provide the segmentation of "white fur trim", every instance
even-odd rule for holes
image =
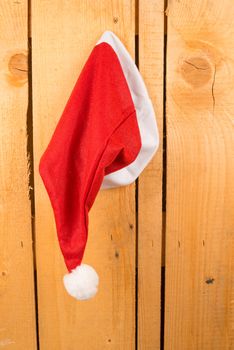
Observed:
[[[140,174],[152,158],[158,148],[159,142],[159,135],[153,106],[145,85],[137,66],[125,47],[116,35],[110,31],[105,31],[96,45],[106,42],[113,48],[119,60],[131,94],[135,108],[137,117],[138,125],[141,137],[142,147],[136,159],[126,167],[105,176],[102,184],[101,189],[105,189],[110,188],[127,185],[135,181],[135,180]]]
[[[63,280],[65,288],[68,293],[68,294],[72,296],[78,300],[86,300],[92,298],[97,292],[97,287],[99,283],[99,277],[94,268],[86,264],[82,264],[73,269],[71,273],[67,274],[63,277]]]

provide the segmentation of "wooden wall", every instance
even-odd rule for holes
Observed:
[[[16,1],[0,0],[0,202],[0,348],[19,350],[98,350],[102,349],[125,350],[230,350],[234,348],[234,188],[232,179],[234,167],[233,119],[234,109],[234,7],[231,0],[196,0],[171,0],[166,3],[162,0],[69,0],[20,0]],[[135,183],[127,187],[100,192],[90,213],[89,240],[83,261],[94,265],[100,275],[101,283],[99,291],[95,298],[85,302],[76,301],[65,293],[61,280],[66,270],[58,244],[51,205],[38,171],[38,163],[56,125],[73,86],[93,46],[105,30],[111,30],[119,36],[138,65],[154,104],[160,135],[160,147],[155,157]]]

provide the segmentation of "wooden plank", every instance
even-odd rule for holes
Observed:
[[[34,116],[36,210],[36,239],[39,307],[39,329],[41,349],[104,349],[108,348],[119,349],[135,349],[135,197],[134,184],[125,188],[100,192],[94,206],[91,211],[90,220],[89,238],[83,261],[94,266],[100,277],[100,288],[96,297],[88,301],[80,302],[70,297],[63,288],[62,277],[66,271],[57,241],[54,220],[48,197],[38,172],[39,159],[47,145],[82,67],[96,42],[105,30],[113,30],[134,55],[134,1],[77,1],[73,0],[68,2],[54,0],[52,1],[32,1],[32,36]]]
[[[28,101],[27,44],[28,40],[27,35],[27,1],[16,2],[0,1],[1,24],[0,39],[1,50],[0,69],[0,123],[1,127],[0,132],[0,236],[0,322],[0,348],[23,350],[28,349],[36,349],[36,338],[34,292],[32,241],[31,222],[31,208],[29,196],[27,146],[27,109]]]
[[[207,2],[200,0],[195,2],[186,1],[170,1],[168,9],[167,101],[167,208],[166,231],[166,299],[165,322],[165,349],[179,350],[196,349],[216,350],[234,348],[233,310],[234,290],[234,256],[233,173],[234,167],[232,127],[234,107],[234,50],[233,46],[234,26],[234,8],[231,0]]]
[[[141,0],[139,3],[139,67],[154,105],[160,137],[160,146],[156,154],[151,162],[139,178],[138,193],[138,218],[139,222],[138,229],[138,348],[141,349],[153,350],[160,349],[160,299],[161,277],[161,256],[162,234],[162,160],[163,130],[163,73],[164,39],[164,1],[152,0]]]

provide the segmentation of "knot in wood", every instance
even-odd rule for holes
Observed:
[[[19,82],[27,80],[28,74],[28,62],[27,55],[23,53],[17,53],[10,57],[8,65],[8,68],[12,76],[17,83],[17,81]]]
[[[212,68],[208,59],[200,57],[190,57],[183,60],[181,66],[181,74],[185,81],[187,82],[195,88],[198,88],[206,84],[212,77]]]

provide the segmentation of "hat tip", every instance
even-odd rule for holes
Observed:
[[[63,277],[63,281],[65,288],[69,295],[73,297],[78,300],[87,300],[95,296],[98,290],[99,278],[98,274],[92,266],[85,264],[81,264],[74,269],[68,274]]]

